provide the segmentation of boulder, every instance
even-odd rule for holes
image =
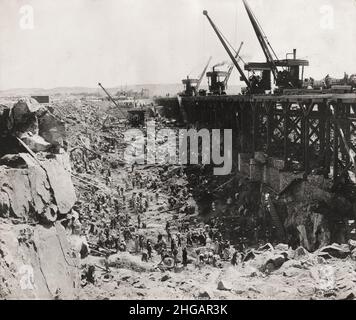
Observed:
[[[35,162],[31,162],[29,158],[19,156],[27,164],[28,168],[22,169],[7,168],[0,165],[0,217],[28,218],[33,213],[43,217],[47,221],[54,221],[58,210],[61,214],[66,214],[71,210],[74,205],[76,198],[74,187],[72,183],[70,172],[66,171],[63,166],[63,162],[58,160],[59,155],[54,159],[47,160],[41,162],[46,171]],[[50,207],[53,203],[56,207]]]
[[[67,214],[71,209],[76,201],[76,196],[74,187],[71,178],[71,174],[64,167],[61,162],[61,155],[56,155],[56,158],[48,160],[42,164],[46,170],[48,178],[51,188],[53,192],[53,196],[59,211],[62,214]]]
[[[321,253],[327,253],[333,257],[343,259],[347,257],[350,253],[350,250],[348,245],[341,245],[334,243],[334,244],[324,247],[321,249],[320,250]]]
[[[356,261],[356,248],[354,248],[351,252],[350,257],[351,255],[352,260]]]
[[[355,292],[352,290],[348,290],[346,291],[342,291],[337,294],[335,299],[338,300],[355,300]]]
[[[302,248],[301,246],[297,248],[294,252],[294,257],[295,259],[306,258],[308,257],[310,253],[303,247]]]
[[[27,153],[19,153],[17,154],[8,154],[0,158],[0,165],[5,165],[12,168],[16,168],[23,169],[28,168],[34,166],[38,165],[37,164],[33,158],[32,156]]]
[[[350,239],[348,242],[349,247],[350,251],[354,251],[352,250],[356,249],[356,240],[354,240]]]
[[[257,251],[270,251],[274,250],[273,246],[271,245],[273,244],[267,243],[266,244],[258,248]]]
[[[52,145],[45,140],[45,139],[38,135],[37,134],[33,135],[26,133],[22,135],[21,136],[21,140],[27,145],[29,149],[36,153],[40,152],[44,152],[48,150],[51,146]]]
[[[161,279],[162,282],[166,281],[172,277],[168,274],[165,274]]]
[[[211,297],[209,293],[205,290],[203,290],[198,293],[198,298],[205,299],[211,299]]]
[[[0,136],[2,135],[6,135],[8,132],[8,124],[10,109],[9,107],[4,105],[0,104]]]
[[[63,143],[66,135],[65,130],[65,126],[64,122],[59,119],[49,112],[46,112],[44,115],[40,116],[38,120],[39,124],[39,135],[41,136],[48,142],[52,145],[59,146],[63,146]]]
[[[40,112],[41,109],[45,108],[39,104],[35,99],[29,98],[24,98],[15,103],[10,112],[10,116],[12,123],[12,131],[17,133],[21,135],[21,133],[29,132],[33,134],[38,134],[39,131],[38,126],[38,120],[36,114]]]
[[[325,260],[328,260],[332,258],[332,257],[329,253],[325,252],[318,252],[317,255],[317,257],[321,258]]]
[[[252,250],[251,250],[247,252],[243,258],[243,262],[246,262],[250,260],[255,259],[256,255],[254,251]]]
[[[217,289],[220,290],[227,291],[231,291],[231,288],[226,287],[225,283],[224,283],[221,279],[218,283]]]
[[[275,250],[282,251],[288,251],[289,249],[289,248],[288,244],[285,244],[281,243],[279,244],[274,247]]]
[[[274,255],[270,257],[269,258],[266,262],[264,266],[264,269],[268,269],[272,267],[272,265],[274,270],[275,270],[281,267],[286,260],[286,256],[282,254],[277,254],[279,255]]]

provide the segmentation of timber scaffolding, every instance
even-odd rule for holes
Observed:
[[[301,172],[308,176],[315,169],[327,179],[331,173],[335,183],[350,170],[355,169],[356,135],[356,94],[331,94],[275,95],[237,95],[166,98],[156,99],[158,104],[165,106],[165,114],[174,118],[183,120],[186,124],[199,128],[217,128],[233,130],[233,151],[242,154],[248,154],[253,155],[257,152],[264,152],[267,156],[282,160],[282,171]]]

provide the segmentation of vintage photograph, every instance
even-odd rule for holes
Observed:
[[[157,317],[175,310],[147,309],[138,301],[183,300],[194,302],[244,300],[352,300],[356,298],[356,0],[4,0],[0,1],[0,300],[134,300],[138,303],[127,312],[131,315],[153,315]],[[188,313],[215,314],[212,304],[210,309],[198,304],[199,312],[190,308]]]

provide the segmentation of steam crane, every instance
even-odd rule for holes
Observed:
[[[271,73],[273,76],[274,82],[281,90],[301,88],[303,84],[304,66],[308,66],[309,62],[306,60],[302,60],[296,59],[296,49],[293,50],[293,59],[288,59],[288,53],[285,60],[279,60],[261,27],[246,0],[243,0],[244,5],[254,30],[263,52],[266,58],[266,63],[254,63],[252,62],[245,65],[245,70],[252,72],[252,76],[250,78],[252,89],[256,92],[260,91],[261,93],[271,89]],[[255,74],[255,70],[262,72],[262,77]],[[279,71],[277,67],[282,67],[284,71]],[[302,66],[302,71],[300,76],[300,69]]]
[[[196,87],[196,91],[199,92],[199,88],[203,78],[208,67],[211,61],[212,57],[210,57],[205,67],[198,80]]]
[[[109,93],[102,85],[103,84],[99,83],[98,84],[103,90],[106,94],[111,102],[113,102],[113,104],[117,107],[120,112],[122,117],[125,118],[125,116],[121,109],[120,108],[120,107]],[[103,127],[104,125],[107,120],[109,116],[105,119],[105,120],[103,124]]]
[[[227,74],[224,80],[224,84],[226,90],[227,87],[227,84],[228,82],[234,67],[234,63],[233,65],[232,63],[228,69]],[[239,47],[235,56],[236,59],[240,59],[239,58],[239,55],[242,47],[244,43],[242,41]],[[238,61],[240,60],[237,60]]]
[[[239,65],[233,54],[226,43],[223,36],[214,23],[209,16],[207,11],[205,10],[204,9],[203,13],[207,18],[212,27],[217,35],[219,39],[229,56],[235,66],[239,72],[241,77],[240,79],[246,83],[248,89],[250,89],[250,82]]]
[[[199,88],[201,84],[202,80],[209,65],[212,58],[213,57],[210,57],[204,69],[199,78],[200,79],[190,79],[188,75],[187,78],[182,80],[182,82],[185,88],[183,93],[181,94],[184,96],[194,96],[200,94],[204,95],[206,93],[201,90],[199,92]]]
[[[243,0],[244,5],[252,25],[256,34],[258,40],[265,56],[266,58],[267,63],[269,64],[275,81],[277,80],[278,71],[274,61],[274,59],[278,60],[278,59],[265,34],[259,24],[257,20],[246,1],[247,0]]]
[[[212,71],[208,72],[207,75],[209,86],[209,95],[225,95],[226,93],[227,83],[234,67],[234,63],[230,65],[227,71],[216,70],[216,68],[225,64],[227,63],[225,62],[213,66]],[[241,44],[236,54],[235,55],[235,59],[239,59],[239,54],[241,50],[243,43],[242,41]]]

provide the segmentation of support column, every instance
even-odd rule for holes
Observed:
[[[284,162],[284,169],[287,169],[289,164],[288,158],[289,154],[289,142],[288,138],[289,132],[289,115],[290,103],[288,102],[286,103],[282,103],[284,119],[284,143],[284,158],[283,156]]]
[[[339,145],[339,134],[338,130],[337,121],[339,111],[338,110],[338,106],[336,105],[334,109],[333,124],[333,131],[334,135],[333,140],[333,176],[334,182],[335,182],[338,176],[338,169],[339,165],[338,161]]]
[[[329,104],[325,103],[324,115],[325,117],[325,132],[324,161],[324,178],[328,178],[330,171],[331,157],[331,140],[330,142],[331,136],[331,122],[330,115],[331,113]]]

